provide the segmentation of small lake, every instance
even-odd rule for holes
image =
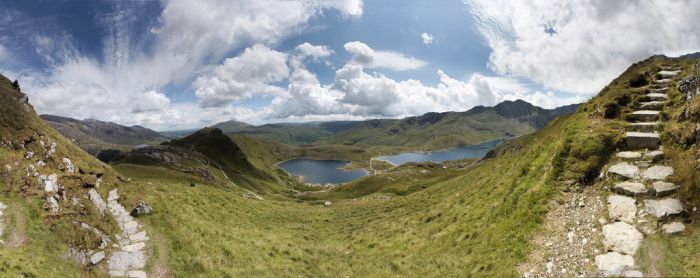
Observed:
[[[302,159],[294,159],[279,163],[278,166],[293,176],[304,176],[304,183],[323,184],[331,183],[332,184],[339,184],[349,182],[369,174],[365,169],[358,169],[346,171],[340,169],[346,166],[350,162],[335,160],[324,160]]]
[[[498,138],[498,140],[489,141],[476,145],[454,148],[440,151],[428,152],[413,152],[394,155],[379,156],[377,159],[385,161],[395,165],[399,165],[410,162],[440,162],[452,160],[459,160],[467,158],[482,158],[502,140]]]

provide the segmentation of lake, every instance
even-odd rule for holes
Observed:
[[[346,171],[340,169],[346,166],[350,162],[335,160],[324,160],[302,159],[294,159],[279,163],[278,166],[293,176],[304,176],[304,183],[323,184],[339,184],[349,182],[369,174],[365,169],[358,169]]]
[[[376,158],[385,161],[395,165],[400,165],[409,162],[440,162],[452,160],[459,160],[467,158],[482,158],[502,140],[498,138],[498,140],[489,141],[476,145],[454,148],[440,151],[428,152],[414,152],[391,155],[380,156]]]

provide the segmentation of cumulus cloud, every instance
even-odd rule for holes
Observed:
[[[418,69],[426,65],[427,62],[392,51],[376,51],[374,50],[364,43],[357,41],[345,43],[344,48],[347,52],[353,55],[352,62],[368,68],[383,68],[398,71],[413,70]]]
[[[700,1],[637,1],[633,0],[613,1],[596,0],[592,1],[558,1],[550,0],[532,1],[482,0],[465,0],[478,23],[478,29],[492,50],[489,61],[490,67],[498,73],[523,77],[542,84],[548,88],[589,95],[599,90],[633,63],[655,54],[677,55],[700,50],[700,28],[694,28],[698,22],[697,12],[700,8]]]
[[[432,44],[433,40],[433,36],[430,34],[425,32],[421,34],[421,37],[424,44],[427,45]]]
[[[324,58],[332,55],[335,52],[327,46],[323,45],[313,45],[307,42],[299,45],[295,48],[304,56],[307,57],[311,57],[314,59]]]
[[[201,99],[203,107],[210,107],[223,106],[233,101],[250,97],[254,94],[274,94],[278,87],[269,85],[271,83],[281,81],[287,78],[289,74],[289,69],[287,65],[287,54],[279,52],[258,44],[246,49],[243,54],[237,57],[226,59],[224,63],[216,68],[211,76],[199,77],[195,82],[197,87],[196,96]]]

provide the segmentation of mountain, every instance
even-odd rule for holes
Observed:
[[[154,145],[169,140],[169,138],[155,131],[139,126],[133,126],[129,127],[110,122],[106,122],[92,119],[80,120],[64,117],[49,115],[41,115],[41,118],[54,128],[73,141],[79,146],[93,155],[97,155],[100,151],[110,149],[127,150],[139,145]]]
[[[478,106],[464,112],[427,113],[421,116],[395,120],[394,119],[370,120],[321,140],[317,143],[367,146],[403,146],[430,150],[476,144],[484,141],[527,134],[542,128],[546,123],[559,116],[570,114],[576,111],[577,104],[551,109],[540,108],[521,100],[505,101],[493,107]]]
[[[287,144],[314,144],[319,145],[336,144],[366,146],[384,146],[435,149],[474,144],[484,141],[525,134],[541,128],[549,121],[558,116],[573,113],[578,105],[570,105],[553,109],[542,109],[519,99],[515,101],[505,101],[493,107],[477,106],[466,112],[427,113],[421,116],[402,119],[379,119],[363,121],[343,121],[296,123],[280,123],[255,126],[236,121],[223,122],[211,126],[222,129],[225,134],[243,134]]]

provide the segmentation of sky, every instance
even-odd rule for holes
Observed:
[[[407,117],[431,112],[464,111],[478,105],[491,106],[505,100],[521,99],[547,109],[588,100],[633,63],[656,54],[675,56],[700,51],[700,1],[511,0],[439,0],[433,1],[383,0],[0,0],[0,73],[18,81],[38,112],[82,119],[88,118],[162,130],[198,128],[234,119],[252,124]]]

